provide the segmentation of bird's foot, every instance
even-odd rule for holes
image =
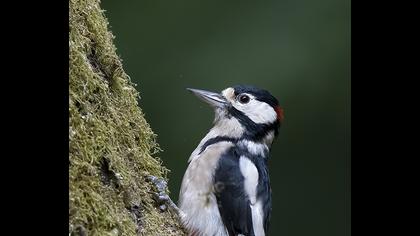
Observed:
[[[176,204],[174,203],[166,192],[167,188],[167,183],[164,179],[153,176],[149,176],[148,179],[151,183],[153,183],[157,190],[157,191],[154,195],[154,199],[159,206],[159,209],[162,211],[170,210],[174,213],[179,217],[180,213],[180,211]]]

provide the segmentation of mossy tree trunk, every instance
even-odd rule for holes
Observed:
[[[177,217],[169,211],[160,210],[153,198],[156,191],[155,186],[147,180],[150,175],[166,178],[167,169],[163,168],[161,161],[155,156],[159,150],[154,135],[137,103],[139,95],[124,70],[113,44],[113,36],[107,28],[108,23],[100,7],[98,0],[70,0],[69,5],[70,34],[69,45],[69,91],[70,95],[69,106],[69,218],[69,230],[72,235],[184,235]]]

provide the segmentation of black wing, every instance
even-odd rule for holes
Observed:
[[[236,152],[235,148],[233,148],[223,155],[220,160],[214,176],[216,197],[218,202],[219,211],[223,221],[230,235],[236,235],[240,234],[252,236],[254,235],[250,202],[244,189],[244,177],[243,177],[239,167],[239,161],[240,155]],[[268,221],[271,209],[270,187],[268,181],[268,174],[265,168],[265,163],[260,163],[254,161],[254,162],[260,174],[260,180],[258,184],[257,192],[263,203],[264,220],[263,224],[266,232],[268,227]]]

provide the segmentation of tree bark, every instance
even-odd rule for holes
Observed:
[[[108,29],[108,23],[97,0],[70,0],[69,7],[70,36],[69,41],[69,204],[69,234],[74,235],[185,235],[176,214],[163,209],[155,199],[158,190],[154,184],[148,180],[149,176],[166,179],[167,170],[156,155],[160,150],[153,133],[138,104],[139,95],[128,75],[124,72],[120,58],[117,56],[112,34]]]

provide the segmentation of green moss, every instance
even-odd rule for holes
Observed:
[[[69,191],[69,229],[72,234],[82,231],[89,235],[183,235],[179,222],[173,214],[167,211],[162,213],[156,206],[152,196],[155,190],[154,186],[146,180],[148,175],[166,178],[167,170],[158,158],[154,157],[159,151],[155,135],[148,124],[137,102],[139,95],[124,70],[113,44],[113,36],[107,28],[108,24],[97,0],[70,0],[69,5],[70,34],[69,47],[70,76],[69,85]]]

